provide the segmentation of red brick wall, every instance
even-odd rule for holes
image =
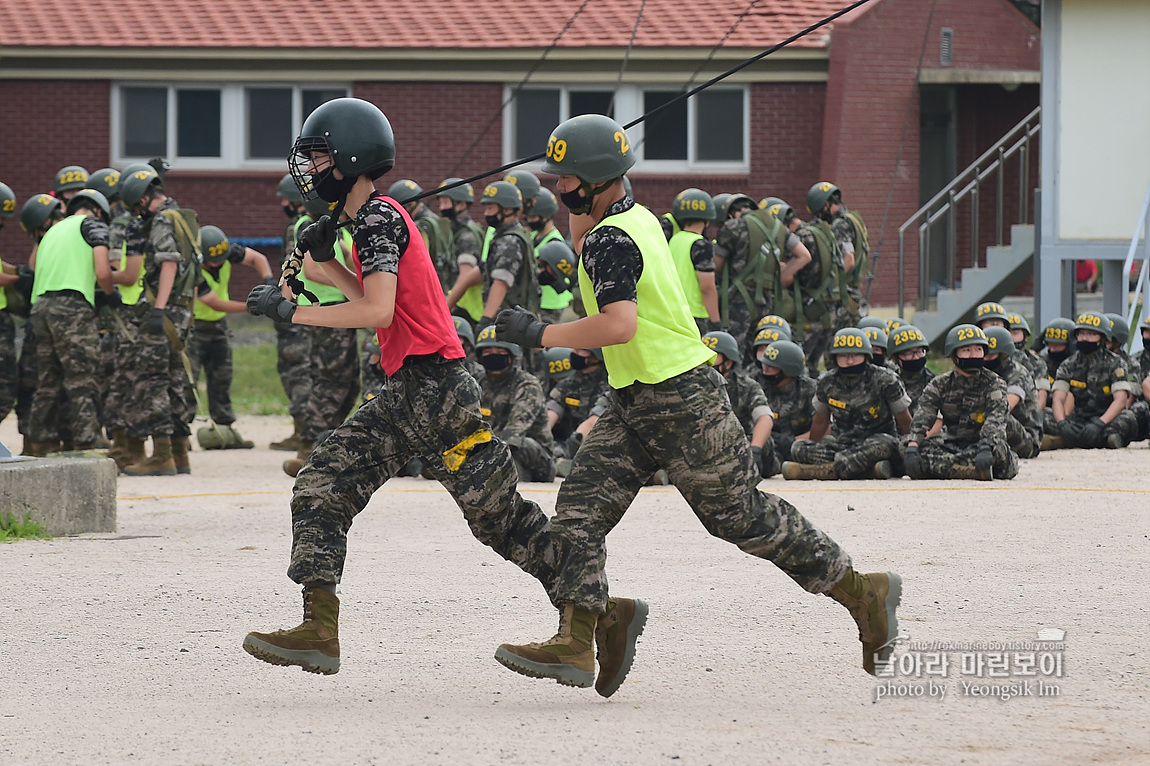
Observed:
[[[940,37],[942,27],[954,29],[953,69],[1039,70],[1039,30],[1004,0],[882,0],[836,24],[832,34],[827,101],[819,175],[842,186],[847,204],[867,219],[872,249],[881,245],[880,262],[871,298],[877,305],[897,302],[897,228],[919,207],[919,180],[918,87],[916,75],[928,13],[935,8],[923,55],[923,68],[939,68]],[[907,300],[913,300],[917,282],[917,250],[909,247],[906,272]],[[964,167],[964,157],[960,153],[958,168]],[[899,146],[905,130],[905,141],[900,155]]]

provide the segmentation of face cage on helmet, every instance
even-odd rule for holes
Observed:
[[[290,174],[305,201],[319,199],[312,173],[309,172],[313,165],[312,153],[317,152],[328,155],[328,162],[322,168],[318,168],[316,176],[335,168],[335,162],[330,145],[325,137],[301,137],[297,139],[287,160]]]

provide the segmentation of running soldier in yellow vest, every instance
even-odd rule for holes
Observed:
[[[538,270],[537,278],[540,286],[540,318],[549,323],[556,323],[562,321],[563,310],[571,304],[573,297],[568,278],[574,274],[573,259],[570,274],[549,274],[541,255],[543,249],[552,243],[558,242],[567,247],[563,234],[554,224],[553,217],[558,213],[558,203],[552,192],[545,188],[540,188],[536,195],[530,214],[525,215],[525,221],[533,236],[534,249]]]
[[[575,686],[592,686],[603,696],[614,694],[630,668],[648,610],[644,602],[608,596],[605,539],[655,470],[662,466],[709,531],[753,555],[772,561],[808,591],[828,594],[848,608],[859,627],[867,672],[890,657],[897,630],[895,610],[902,591],[898,575],[855,573],[846,552],[783,499],[762,493],[746,436],[722,391],[724,378],[710,365],[715,354],[702,343],[691,317],[657,218],[625,194],[621,177],[635,162],[628,135],[613,119],[600,115],[581,115],[558,125],[549,140],[544,171],[559,176],[557,189],[572,214],[572,234],[581,251],[579,278],[588,317],[568,324],[546,325],[519,308],[500,312],[497,328],[501,339],[527,346],[602,347],[611,387],[610,405],[585,440],[571,474],[561,486],[551,530],[558,576],[549,596],[560,612],[559,632],[547,642],[499,647],[495,658],[514,671]],[[595,678],[596,645],[600,653],[599,678]]]
[[[188,346],[188,354],[192,367],[194,382],[198,382],[201,368],[206,375],[208,408],[213,425],[196,432],[202,449],[251,449],[255,444],[243,439],[233,425],[236,419],[230,396],[233,373],[230,334],[226,320],[227,314],[246,313],[246,303],[230,299],[229,289],[233,265],[243,265],[255,270],[265,284],[275,284],[267,258],[261,253],[229,240],[219,227],[209,225],[201,228],[202,268],[203,281],[198,287],[193,311],[194,323]]]
[[[71,196],[67,209],[68,217],[53,226],[39,243],[30,317],[37,340],[38,385],[32,403],[29,436],[33,444],[33,454],[47,454],[54,437],[57,403],[62,399],[67,403],[64,420],[76,450],[92,449],[99,435],[98,408],[99,345],[95,318],[96,284],[113,302],[119,299],[108,262],[108,224],[111,209],[101,193],[85,189]]]
[[[134,359],[129,369],[133,405],[128,411],[128,434],[141,439],[151,435],[153,442],[153,455],[124,469],[125,474],[141,476],[167,476],[190,472],[188,453],[189,426],[195,415],[196,401],[183,353],[190,329],[195,290],[200,281],[199,226],[195,211],[181,209],[175,200],[166,195],[160,176],[151,169],[138,171],[121,180],[120,195],[126,206],[139,216],[126,238],[128,256],[144,255],[144,294],[137,306],[142,312],[136,344],[132,348]]]
[[[703,236],[706,228],[717,217],[713,200],[707,193],[695,188],[689,188],[679,193],[673,202],[671,213],[681,229],[669,239],[669,246],[675,267],[684,290],[689,308],[701,335],[718,330],[720,323],[719,299],[715,281],[715,265],[712,242]]]

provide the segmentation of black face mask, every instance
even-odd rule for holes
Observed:
[[[540,269],[537,275],[537,281],[542,286],[554,287],[557,280],[552,276],[550,272],[544,269]]]
[[[440,210],[440,215],[444,218],[451,220],[455,220],[457,216],[457,212],[453,206]]]
[[[1054,352],[1047,349],[1047,357],[1052,360],[1057,364],[1061,364],[1069,355],[1069,349],[1058,352]]]
[[[992,360],[988,359],[984,359],[983,367],[986,369],[997,372],[1002,365],[1003,357],[1000,355]]]
[[[496,214],[497,215],[485,215],[485,220],[489,227],[497,229],[502,226],[503,222],[500,216]]]
[[[297,213],[293,206],[286,205],[282,208],[285,214],[289,219],[293,219],[296,217]]]
[[[489,354],[479,358],[481,365],[489,372],[500,372],[511,366],[511,356],[503,354]]]
[[[338,180],[334,175],[334,167],[329,167],[313,179],[314,188],[319,198],[329,203],[343,203],[357,180],[358,176],[345,177]]]
[[[527,225],[531,230],[536,231],[542,231],[546,224],[546,221],[542,219],[538,219],[533,221],[527,221]]]
[[[858,364],[850,366],[841,366],[837,367],[840,374],[847,375],[857,375],[863,373],[866,369],[869,363],[870,362],[864,360],[864,361]]]
[[[1079,340],[1077,343],[1077,350],[1084,354],[1092,354],[1099,350],[1100,346],[1100,343],[1096,341],[1087,341]]]
[[[898,363],[903,371],[907,373],[917,373],[924,369],[926,364],[927,359],[924,355],[923,357],[907,360],[899,359]]]
[[[764,379],[773,385],[777,385],[782,379],[784,377],[781,371],[779,371],[772,373],[768,373],[764,370],[762,373]]]
[[[886,360],[884,355],[872,353],[871,363],[877,366],[885,366]]]
[[[982,357],[971,357],[967,358],[956,358],[955,363],[956,367],[967,372],[975,371],[981,369],[985,366],[985,359]]]
[[[578,371],[590,368],[598,364],[598,359],[592,355],[593,356],[582,356],[573,353],[569,356],[572,369]]]
[[[1018,341],[1014,342],[1014,347],[1019,351],[1024,351],[1026,344],[1026,340]]]
[[[578,187],[574,191],[560,193],[560,201],[569,209],[570,213],[578,215],[589,213],[593,199],[583,195]]]

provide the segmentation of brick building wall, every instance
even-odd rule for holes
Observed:
[[[873,304],[897,303],[897,229],[919,206],[919,86],[915,77],[921,52],[924,69],[1039,70],[1039,30],[1005,0],[884,0],[861,9],[836,23],[832,36],[820,175],[842,186],[847,203],[868,221],[871,248],[880,247],[880,260],[871,298]],[[1004,116],[1002,131],[990,138],[989,131],[972,133],[966,155],[960,147],[958,170],[1014,123]],[[907,299],[912,301],[918,276],[917,249],[908,248],[906,273]],[[940,65],[941,29],[953,29],[953,66]],[[933,15],[924,43],[924,30],[932,7]],[[1015,97],[1020,103],[1028,94],[1020,89]],[[1034,102],[1018,108],[1023,114],[1034,106]]]

